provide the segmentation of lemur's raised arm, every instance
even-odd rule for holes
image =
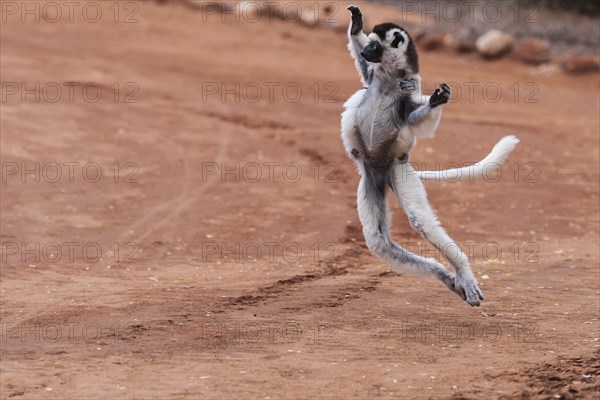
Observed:
[[[370,83],[372,79],[372,73],[368,63],[361,54],[362,49],[370,42],[367,36],[363,31],[364,27],[362,14],[359,8],[355,6],[346,7],[352,14],[348,30],[349,43],[348,48],[353,58],[361,79],[363,86],[367,87]]]

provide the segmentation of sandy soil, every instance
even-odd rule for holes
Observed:
[[[339,117],[344,99],[361,87],[342,34],[331,29],[301,27],[288,22],[225,22],[177,4],[140,3],[138,10],[121,7],[117,24],[107,2],[100,21],[91,24],[76,13],[72,24],[66,16],[56,23],[9,18],[1,24],[2,138],[1,398],[71,399],[170,398],[593,398],[600,388],[599,275],[599,75],[573,77],[504,60],[492,63],[444,52],[420,54],[426,92],[442,81],[458,83],[464,94],[447,106],[436,138],[420,141],[410,159],[421,167],[435,168],[480,160],[501,136],[516,133],[522,141],[498,177],[470,183],[428,182],[430,198],[447,230],[471,257],[472,266],[487,297],[480,308],[471,308],[435,281],[394,274],[366,250],[355,210],[356,171],[343,152],[339,136]],[[392,202],[394,239],[418,252],[437,257],[410,228],[402,211]],[[363,7],[372,22],[391,18],[399,11],[372,5]],[[481,92],[486,83],[501,88],[502,96],[494,103],[494,88]],[[240,100],[223,92],[240,84]],[[466,94],[471,83],[476,83],[471,102]],[[348,19],[342,8],[337,14],[344,25]],[[23,99],[22,81],[32,92]],[[124,23],[131,11],[138,22]]]

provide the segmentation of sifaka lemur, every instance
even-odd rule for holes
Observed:
[[[372,252],[389,263],[394,271],[435,277],[472,306],[479,306],[484,297],[475,279],[466,256],[444,230],[428,201],[422,180],[481,176],[489,163],[502,164],[519,141],[514,135],[502,138],[484,160],[473,166],[441,171],[416,171],[407,160],[417,138],[431,136],[439,124],[443,106],[450,99],[451,89],[445,82],[430,96],[421,96],[418,54],[414,41],[402,27],[392,23],[377,24],[368,36],[364,33],[362,13],[357,6],[348,6],[352,16],[348,31],[350,51],[364,86],[346,101],[342,115],[342,140],[346,151],[355,162],[361,176],[357,196],[357,208],[367,245]],[[412,227],[437,249],[454,269],[455,273],[450,272],[433,259],[423,257],[408,251],[393,241],[390,236],[386,195],[388,187],[392,190],[406,213]]]

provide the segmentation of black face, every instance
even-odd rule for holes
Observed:
[[[361,51],[361,55],[365,58],[366,61],[376,63],[380,63],[383,55],[384,47],[380,42],[376,41],[372,41]]]

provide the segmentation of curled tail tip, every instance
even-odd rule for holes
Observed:
[[[495,152],[501,151],[504,153],[509,153],[513,151],[516,146],[520,141],[517,137],[513,135],[509,135],[504,137],[495,145],[493,151],[492,149],[493,154]]]
[[[520,142],[520,141],[517,136],[513,135],[509,135],[502,138],[499,143],[503,142],[504,143],[510,144],[514,146]]]

